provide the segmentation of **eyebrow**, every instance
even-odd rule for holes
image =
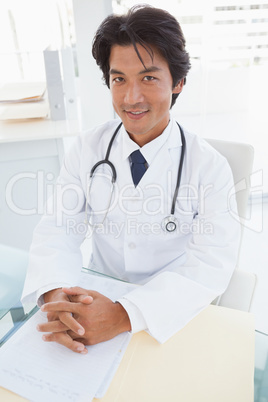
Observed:
[[[161,71],[161,68],[160,68],[156,66],[152,66],[148,68],[146,68],[144,69],[139,72],[139,76],[140,75],[147,73],[151,73],[154,72]],[[113,69],[113,67],[110,71],[110,75],[114,75],[117,74],[121,75],[125,75],[126,74],[116,69]]]

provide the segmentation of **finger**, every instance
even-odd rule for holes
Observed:
[[[39,332],[62,332],[68,330],[69,328],[59,320],[55,320],[57,321],[52,321],[45,323],[38,324],[36,328]]]
[[[87,290],[77,286],[78,287],[62,288],[62,291],[68,295],[69,299],[73,302],[81,302],[85,304],[91,304],[93,301],[93,297],[89,295]]]
[[[70,313],[62,312],[60,313],[59,314],[59,318],[62,323],[69,329],[73,331],[80,336],[84,335],[85,331],[82,325],[78,323],[78,322]]]
[[[69,301],[58,301],[56,302],[52,302],[46,303],[41,306],[41,311],[46,312],[60,312],[64,311],[65,312],[76,313],[77,311],[76,304]]]
[[[77,353],[85,354],[88,352],[86,348],[83,343],[74,340],[65,332],[62,332],[58,333],[54,333],[43,335],[42,338],[45,342],[55,342],[60,344]]]
[[[93,301],[94,300],[92,296],[86,296],[88,297],[81,298],[79,301],[84,304],[90,305]]]
[[[87,295],[88,293],[89,292],[85,289],[77,286],[73,287],[67,288],[66,287],[62,288],[62,291],[68,295]]]
[[[38,327],[41,329],[37,329],[43,332],[59,332],[64,330],[71,329],[78,335],[80,336],[84,335],[85,331],[82,325],[78,323],[76,319],[72,317],[72,313],[60,313],[48,312],[47,315],[48,323],[39,324]],[[59,324],[53,324],[53,326],[52,327],[46,325],[51,322],[56,322]],[[60,325],[61,322],[61,327]]]
[[[41,308],[42,311],[46,312],[50,312],[57,311],[59,319],[62,322],[70,329],[77,333],[77,334],[81,336],[84,335],[85,330],[84,330],[83,326],[78,323],[76,319],[71,315],[76,312],[77,308],[77,307],[76,303],[69,302],[65,301],[61,301],[59,302],[52,302],[44,304]]]
[[[69,299],[73,302],[81,302],[85,304],[91,304],[93,301],[93,297],[88,295],[88,290],[79,287],[79,286],[75,286],[71,288],[62,288],[63,292],[64,292],[68,295]]]
[[[67,333],[72,339],[82,343],[85,345],[86,339],[78,336],[76,333],[70,330],[68,330]]]
[[[47,313],[48,323],[40,324],[39,325],[41,329],[39,330],[42,332],[59,332],[64,330],[71,329],[78,335],[80,336],[84,335],[85,330],[84,329],[82,325],[78,323],[76,319],[72,317],[72,313],[57,313],[56,315],[53,311],[53,313]],[[51,327],[46,325],[50,322],[58,322],[58,323],[57,327],[54,323]],[[61,322],[62,326],[59,326]],[[55,325],[55,330],[53,329]]]
[[[69,296],[70,301],[75,302],[80,302],[85,304],[89,304],[88,305],[92,303],[93,301],[93,297],[91,296],[82,295],[78,295],[76,296]]]
[[[70,330],[67,331],[67,332],[69,336],[73,339],[79,340],[78,339],[78,337],[76,333]]]
[[[73,340],[81,343],[85,345],[91,345],[91,343],[87,337],[82,337],[84,338],[79,337],[73,332],[69,330],[68,329],[67,333]],[[93,342],[92,344],[94,344]]]
[[[50,321],[56,321],[58,318],[58,314],[54,312],[48,312],[47,315],[47,320]]]

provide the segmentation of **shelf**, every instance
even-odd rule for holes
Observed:
[[[81,128],[79,120],[64,120],[54,121],[47,119],[26,119],[24,120],[0,121],[0,143],[7,143],[12,142],[27,141],[48,139],[69,137],[78,135],[81,131]]]

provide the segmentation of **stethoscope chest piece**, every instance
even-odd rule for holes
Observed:
[[[166,217],[165,217],[162,222],[162,229],[167,232],[173,232],[177,229],[178,225],[178,222],[174,215],[170,215]]]

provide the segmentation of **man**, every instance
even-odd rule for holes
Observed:
[[[57,342],[78,353],[87,353],[85,346],[110,339],[122,332],[146,330],[160,342],[164,342],[197,314],[226,289],[236,263],[239,240],[239,226],[232,218],[228,209],[235,208],[228,195],[233,186],[232,174],[226,160],[203,140],[182,130],[170,115],[170,111],[183,87],[190,65],[182,32],[176,19],[165,11],[146,6],[133,8],[126,16],[110,16],[103,21],[96,34],[93,45],[93,55],[103,72],[104,79],[111,92],[114,109],[122,122],[115,120],[106,123],[81,136],[65,159],[57,185],[57,198],[49,203],[50,209],[58,205],[53,214],[47,213],[36,228],[30,255],[30,262],[23,295],[35,297],[44,312],[48,312],[48,323],[38,325],[38,330],[45,332],[44,340]],[[142,285],[114,303],[100,293],[72,286],[77,282],[82,264],[80,246],[86,234],[72,229],[82,224],[86,215],[90,225],[93,251],[90,266],[102,273]],[[115,183],[115,190],[109,202],[111,178]],[[89,184],[88,177],[91,171],[93,177]],[[140,151],[136,161],[134,151]]]

